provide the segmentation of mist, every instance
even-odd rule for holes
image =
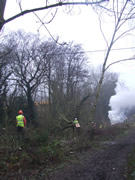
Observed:
[[[118,81],[116,85],[115,92],[116,94],[110,98],[110,99],[109,105],[111,109],[112,110],[108,111],[108,116],[110,120],[111,124],[119,123],[123,122],[127,119],[127,115],[134,107],[135,109],[135,71],[127,71],[127,72],[120,74]]]

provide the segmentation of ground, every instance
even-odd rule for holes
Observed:
[[[5,174],[2,170],[0,173],[0,180],[128,180],[128,165],[129,157],[135,149],[135,129],[133,129],[126,134],[127,135],[122,136],[116,140],[100,141],[100,148],[95,146],[94,148],[89,147],[89,146],[83,149],[80,148],[75,151],[70,150],[70,158],[62,163],[55,163],[54,167],[52,168],[46,164],[42,163],[43,164],[36,164],[36,168],[28,166],[23,169],[23,171],[21,167],[14,171],[11,170],[8,164],[8,173],[5,168]],[[34,155],[36,158],[36,154],[34,151],[34,146],[33,149],[29,149],[30,153],[35,153]],[[23,149],[19,150],[23,152]],[[24,159],[24,163],[26,163]],[[19,163],[18,166],[19,168]]]
[[[75,163],[71,164],[66,167],[62,168],[51,177],[48,177],[48,179],[53,180],[127,180],[127,176],[128,174],[127,169],[128,159],[130,155],[135,148],[135,130],[132,130],[127,137],[123,137],[118,140],[114,142],[104,142],[104,148],[101,149],[96,151],[91,152],[91,150],[88,150],[82,153],[78,153],[78,160],[76,164]]]

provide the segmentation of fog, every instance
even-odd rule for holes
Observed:
[[[108,116],[111,122],[111,124],[113,124],[117,123],[122,122],[127,119],[127,113],[135,107],[135,70],[134,72],[131,68],[131,72],[129,69],[127,72],[120,74],[119,79],[116,86],[115,91],[116,94],[110,98],[110,100],[109,105],[111,109],[108,113]]]

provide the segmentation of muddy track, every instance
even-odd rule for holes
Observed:
[[[48,179],[53,180],[127,180],[127,163],[129,154],[135,149],[135,131],[133,131],[126,137],[122,138],[118,141],[114,143],[109,145],[103,149],[102,150],[91,153],[92,152],[88,152],[79,156],[79,160],[77,164],[71,164],[66,167],[61,168],[60,170],[51,177],[48,177]]]

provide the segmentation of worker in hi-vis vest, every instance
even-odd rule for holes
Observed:
[[[18,138],[20,141],[22,137],[23,139],[24,133],[24,127],[26,127],[26,119],[23,114],[23,111],[21,110],[19,110],[18,115],[16,117],[17,133]]]
[[[73,133],[76,127],[77,129],[80,128],[80,125],[77,118],[76,117],[73,121]]]
[[[75,127],[78,128],[80,127],[80,125],[76,117],[73,122]]]

